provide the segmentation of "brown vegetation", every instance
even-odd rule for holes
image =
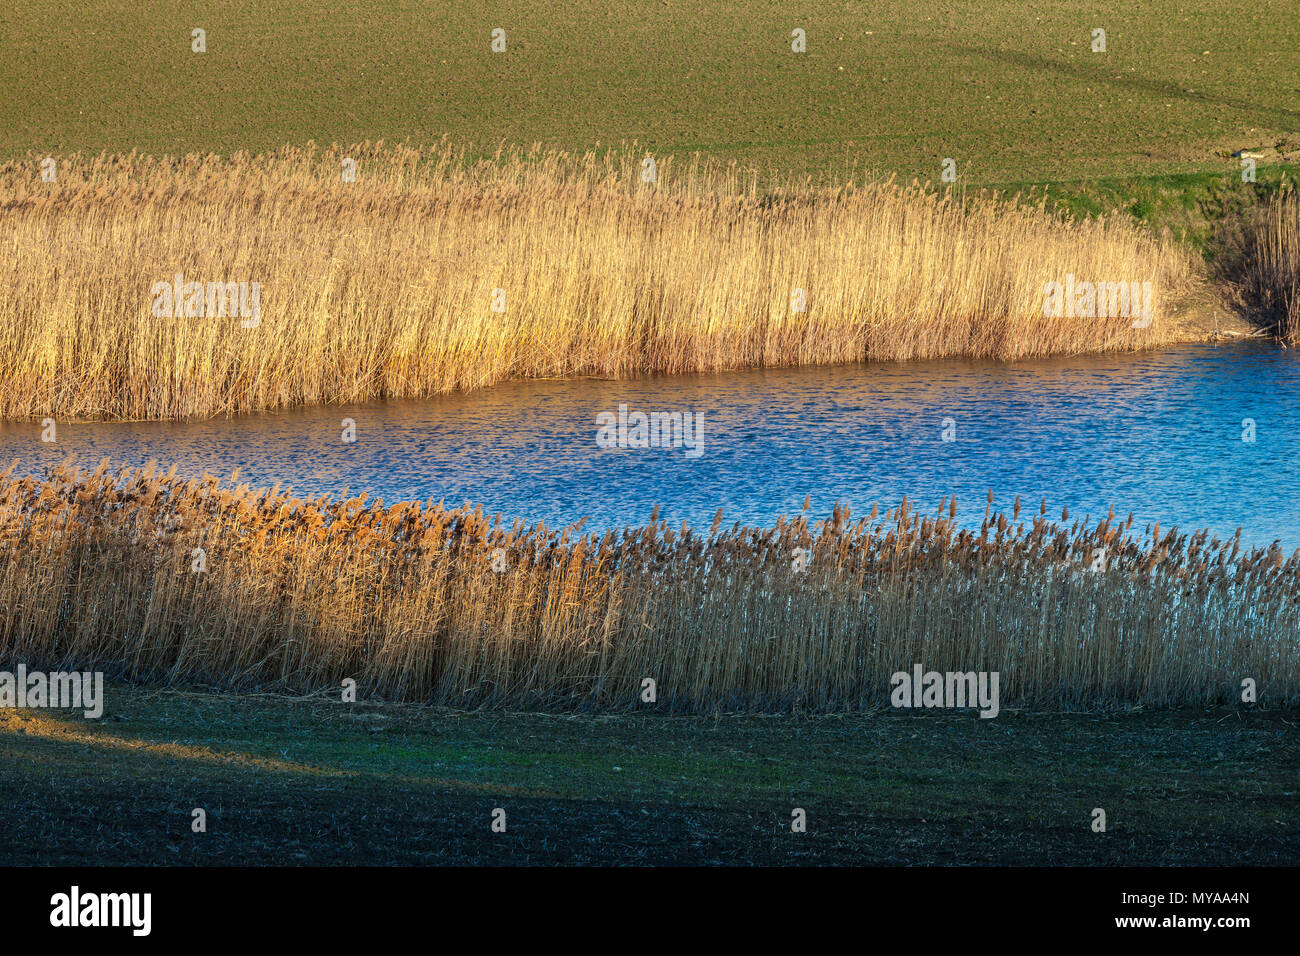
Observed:
[[[267,157],[63,157],[54,183],[42,181],[37,161],[0,165],[0,368],[0,418],[181,419],[292,405],[420,396],[518,378],[629,374],[950,356],[1015,357],[1150,346],[1186,335],[1166,316],[1192,273],[1186,253],[1123,220],[1066,222],[1037,207],[889,184],[827,186],[753,179],[731,166],[663,159],[647,183],[639,154],[513,154],[474,164],[453,150],[359,147],[346,151],[283,150]],[[1125,318],[1045,318],[1043,285],[1071,274],[1089,281],[1153,283],[1156,319],[1150,328],[1134,329]],[[233,317],[157,317],[152,287],[180,275],[193,282],[259,282],[261,323],[252,330]],[[344,155],[357,161],[356,182],[340,178]],[[496,289],[503,290],[505,312],[492,311]],[[807,296],[804,310],[793,307],[796,288]]]
[[[1230,245],[1226,268],[1229,278],[1234,281],[1248,311],[1272,326],[1274,331],[1283,342],[1293,346],[1300,345],[1300,197],[1290,191],[1276,198],[1246,226]]]
[[[3,476],[0,488],[0,658],[48,667],[102,668],[115,677],[158,682],[335,693],[351,677],[362,696],[469,706],[637,708],[644,677],[656,680],[660,708],[859,711],[888,706],[889,676],[919,663],[939,671],[999,671],[1003,706],[1059,708],[1199,704],[1237,700],[1243,678],[1256,680],[1263,700],[1288,704],[1299,699],[1300,556],[1158,527],[1138,533],[1129,522],[1050,522],[1045,501],[1035,514],[986,512],[977,529],[961,530],[955,500],[924,516],[910,504],[857,519],[841,508],[822,522],[799,516],[768,528],[669,529],[663,522],[603,535],[502,523],[469,509],[317,499],[141,471],[112,474],[105,465],[92,475],[63,468],[41,478]],[[811,556],[806,571],[796,569],[797,548]]]

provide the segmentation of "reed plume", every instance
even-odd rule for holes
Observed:
[[[97,669],[131,681],[333,694],[351,677],[363,696],[473,707],[624,709],[641,707],[642,679],[656,681],[659,708],[674,710],[855,711],[888,707],[889,675],[921,663],[934,670],[1000,672],[1003,707],[1056,709],[1199,705],[1237,701],[1244,678],[1256,681],[1263,702],[1300,703],[1300,552],[1241,547],[1241,540],[1104,521],[1067,525],[992,511],[972,528],[957,522],[956,502],[932,512],[909,501],[856,519],[844,504],[823,520],[802,512],[766,529],[714,523],[707,534],[657,521],[608,533],[507,522],[468,507],[315,497],[145,469],[113,472],[106,462],[91,474],[65,465],[39,477],[0,477],[0,660],[53,669]]]

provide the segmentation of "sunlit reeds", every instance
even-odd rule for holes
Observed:
[[[1045,502],[1031,514],[948,500],[925,515],[909,503],[858,517],[839,507],[822,521],[801,513],[770,528],[669,529],[662,521],[606,535],[496,521],[467,508],[312,498],[146,471],[113,473],[105,465],[93,474],[60,468],[43,478],[0,476],[0,660],[48,668],[104,669],[110,676],[141,681],[335,694],[352,677],[362,696],[478,707],[639,708],[644,678],[656,681],[658,709],[853,710],[888,707],[889,675],[918,663],[937,670],[1000,672],[1003,707],[1083,708],[1195,705],[1238,700],[1243,679],[1255,680],[1264,703],[1300,703],[1300,552],[1242,548],[1239,539],[1134,526],[1111,515],[1094,522],[1048,519]],[[800,572],[797,548],[812,557]]]
[[[1066,222],[1039,208],[888,183],[830,186],[763,180],[730,166],[660,157],[653,182],[644,182],[641,153],[516,153],[474,163],[453,149],[368,146],[324,151],[286,149],[266,157],[60,157],[54,183],[41,180],[39,158],[0,165],[0,418],[187,418],[290,405],[420,396],[518,378],[628,374],[963,355],[999,358],[1150,346],[1178,336],[1165,314],[1192,274],[1186,254],[1123,220]],[[1124,318],[1044,317],[1044,284],[1071,276],[1102,282],[1153,282],[1155,322],[1137,330]],[[260,326],[247,330],[236,318],[155,318],[151,287],[178,274],[197,282],[258,282],[262,291]],[[357,160],[357,181],[341,181],[343,157]]]
[[[1247,224],[1231,249],[1229,269],[1243,296],[1245,305],[1253,312],[1274,324],[1277,336],[1292,346],[1300,345],[1300,196],[1291,190],[1270,201],[1270,205]]]

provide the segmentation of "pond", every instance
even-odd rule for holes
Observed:
[[[945,495],[957,495],[959,521],[978,524],[991,488],[998,505],[1009,509],[1016,494],[1034,514],[1045,496],[1051,517],[1101,515],[1113,504],[1121,518],[1132,511],[1139,529],[1151,520],[1228,535],[1240,526],[1249,544],[1300,546],[1300,353],[1263,342],[1227,345],[1195,345],[1138,353],[1005,362],[962,360],[868,364],[610,380],[525,382],[424,400],[308,408],[190,423],[59,423],[56,443],[43,443],[38,423],[0,424],[0,459],[35,473],[68,457],[90,467],[107,457],[115,464],[176,463],[182,474],[232,473],[257,486],[279,482],[305,494],[365,491],[390,503],[412,499],[481,504],[488,513],[564,525],[586,515],[595,529],[644,523],[658,504],[663,519],[708,527],[720,506],[726,522],[770,524],[780,515],[799,513],[806,495],[820,517],[840,501],[862,516],[878,501],[883,511],[906,496],[931,513]],[[700,426],[676,447],[603,447],[597,421],[618,421],[620,405],[630,426],[638,413],[674,415]],[[344,441],[345,418],[355,423],[355,442]]]

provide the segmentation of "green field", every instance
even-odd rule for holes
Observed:
[[[4,863],[205,863],[788,864],[1285,864],[1300,854],[1300,756],[1294,716],[1283,712],[1192,711],[1117,715],[1003,715],[992,721],[970,715],[818,717],[559,716],[454,712],[415,705],[346,705],[330,701],[146,691],[109,685],[103,719],[91,722],[65,712],[0,710],[0,803],[4,808]],[[791,833],[791,811],[807,811],[807,833]],[[207,810],[207,833],[191,832],[195,807]],[[492,810],[506,810],[506,833],[490,832]],[[1092,810],[1107,811],[1106,833],[1091,831]]]
[[[1128,0],[1026,4],[1023,0],[812,2],[664,0],[479,3],[273,0],[217,0],[200,6],[120,0],[18,1],[0,9],[0,158],[73,151],[261,151],[287,144],[409,140],[418,146],[449,137],[478,151],[536,142],[576,151],[633,142],[657,154],[703,152],[762,168],[841,175],[851,170],[938,181],[942,158],[956,158],[960,182],[975,186],[1211,172],[1237,177],[1236,148],[1264,147],[1262,164],[1300,157],[1300,19],[1291,0]],[[206,29],[207,53],[191,53],[190,30]],[[491,30],[506,30],[506,52],[490,52]],[[1106,30],[1106,53],[1091,51],[1093,28]],[[790,50],[794,28],[806,30],[807,52]]]

